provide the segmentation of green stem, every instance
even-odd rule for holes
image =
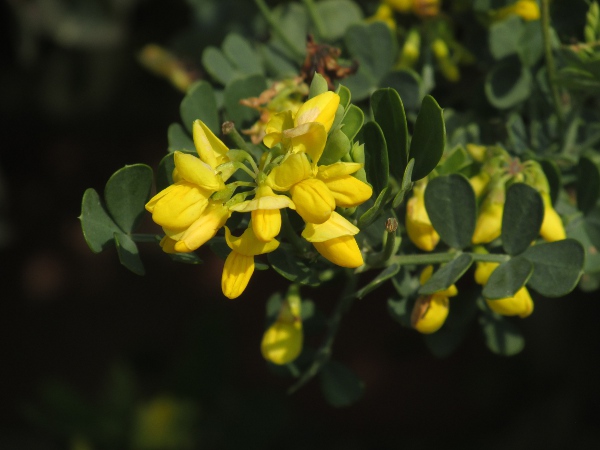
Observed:
[[[261,13],[274,32],[277,36],[296,58],[300,60],[304,59],[304,55],[294,44],[289,38],[276,20],[269,9],[264,0],[254,0]]]
[[[543,40],[546,64],[548,79],[550,86],[555,110],[561,127],[564,125],[564,114],[562,108],[558,87],[556,84],[556,67],[552,49],[550,19],[550,15],[549,0],[542,0],[541,22],[542,24]]]
[[[322,20],[318,13],[317,14],[316,6],[313,0],[302,0],[307,9],[312,22],[314,23],[318,40],[324,39],[325,33],[325,28]]]
[[[248,148],[247,143],[239,133],[236,128],[234,122],[227,121],[222,124],[222,132],[233,140],[235,144],[238,148],[250,153],[250,149]]]
[[[396,245],[396,232],[398,224],[397,219],[389,219],[386,223],[387,234],[384,248],[382,252],[372,255],[367,262],[368,265],[372,267],[380,267],[386,264],[388,260],[393,256],[394,250],[397,250]],[[388,222],[389,224],[391,220],[396,222],[391,222],[390,227],[388,227]]]
[[[299,237],[294,230],[289,219],[286,209],[281,209],[282,224],[282,228],[281,230],[286,239],[290,242],[298,252],[298,253],[302,255],[306,253],[306,241]]]
[[[450,262],[457,257],[457,253],[436,253],[434,254],[424,254],[398,255],[390,258],[390,263],[395,263],[401,265],[437,264]],[[493,262],[502,263],[509,260],[510,256],[502,254],[489,254],[469,253],[473,258],[474,261],[483,262]]]
[[[144,243],[155,243],[160,242],[161,238],[160,236],[153,234],[147,234],[137,233],[135,234],[131,234],[130,236],[135,242]]]
[[[317,352],[312,364],[309,367],[301,376],[297,382],[288,389],[288,394],[292,394],[298,390],[318,374],[322,367],[330,360],[333,346],[341,321],[343,315],[350,307],[354,299],[354,292],[356,288],[356,277],[351,270],[347,270],[345,287],[332,315],[329,322],[329,328],[327,334],[323,343]]]

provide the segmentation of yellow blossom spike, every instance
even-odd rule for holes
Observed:
[[[279,241],[273,240],[267,242],[263,242],[257,239],[252,228],[247,228],[239,238],[232,235],[228,227],[225,227],[227,245],[234,251],[243,255],[250,256],[254,256],[271,252],[277,249],[279,245]]]
[[[324,150],[327,138],[327,133],[324,126],[320,123],[316,122],[312,122],[301,125],[283,132],[283,138],[290,141],[290,148],[293,153],[305,153],[309,155],[311,159],[313,168],[316,166]]]
[[[267,329],[263,336],[261,344],[261,353],[266,360],[278,365],[282,365],[287,364],[293,361],[298,357],[302,350],[303,342],[303,329],[295,324],[291,323],[277,321]]]
[[[177,151],[174,154],[174,162],[179,176],[184,180],[197,185],[204,189],[215,191],[223,189],[224,185],[223,181],[220,175],[216,174],[212,168],[207,164],[203,162],[198,158],[192,155]]]
[[[250,256],[244,255],[233,250],[228,256],[225,262],[222,275],[222,290],[224,295],[230,299],[234,299],[240,296],[247,286],[255,268],[254,256]]]
[[[544,216],[540,231],[540,234],[544,240],[551,242],[561,240],[566,238],[565,230],[561,218],[553,207],[550,197],[548,193],[541,193],[544,206]]]
[[[438,243],[440,239],[439,235],[435,230],[432,225],[425,208],[424,197],[424,187],[417,185],[414,189],[414,195],[408,200],[406,208],[406,218],[405,223],[408,236],[415,246],[425,251],[432,251]]]
[[[257,239],[263,242],[268,242],[272,240],[280,233],[281,227],[281,213],[279,209],[259,209],[251,211],[251,217],[254,233]]]
[[[449,312],[449,299],[444,296],[433,294],[435,295],[423,296],[419,297],[414,305],[411,317],[411,326],[422,334],[430,334],[439,330],[444,324]]]
[[[480,244],[489,243],[501,236],[501,229],[503,210],[504,205],[502,203],[488,202],[482,209],[477,219],[474,233],[472,239],[472,244]]]
[[[289,156],[277,167],[272,170],[267,178],[267,184],[273,189],[279,191],[287,191],[295,184],[311,176],[312,172],[310,164],[306,156],[302,153],[297,153]]]
[[[327,165],[319,166],[316,176],[323,181],[327,181],[327,180],[341,177],[353,174],[360,170],[364,165],[360,163],[348,162],[338,162],[333,164]]]
[[[367,184],[350,175],[345,176],[325,181],[325,184],[332,194],[335,200],[336,205],[340,207],[353,207],[361,204],[371,198],[373,191],[371,187]]]
[[[205,191],[197,186],[187,182],[183,181],[170,186],[159,193],[148,202],[146,209],[152,213],[152,218],[155,223],[164,227],[178,229],[182,229],[187,227],[199,218],[208,204],[208,199],[210,192]]]
[[[197,249],[209,240],[216,235],[217,231],[224,225],[231,214],[227,207],[219,203],[212,203],[203,213],[200,218],[191,224],[179,238],[174,247],[176,251],[184,253],[193,251]]]
[[[305,222],[318,224],[324,222],[330,218],[332,211],[336,208],[335,198],[323,182],[315,178],[307,178],[294,185],[290,188],[290,192],[298,213]]]
[[[362,255],[354,237],[355,236],[347,235],[320,242],[313,242],[313,245],[320,254],[331,262],[341,267],[354,268],[361,267],[364,263]]]
[[[523,287],[512,297],[495,300],[490,300],[486,299],[486,302],[489,308],[500,315],[509,316],[518,316],[522,318],[528,317],[533,311],[534,305],[530,295],[526,287]]]
[[[229,161],[227,155],[228,149],[222,141],[200,120],[196,120],[193,124],[193,138],[196,149],[199,156],[202,161],[207,164],[213,169],[222,164]]]
[[[294,120],[296,126],[311,122],[319,122],[325,127],[325,131],[328,133],[333,123],[340,101],[339,95],[331,91],[327,91],[314,97],[303,104],[296,113]]]
[[[294,124],[291,111],[287,110],[276,114],[272,114],[265,128],[265,135],[262,142],[269,148],[271,148],[281,142],[283,131],[294,127]]]
[[[343,236],[352,236],[357,234],[360,230],[337,212],[333,211],[329,219],[325,222],[321,224],[307,223],[305,228],[302,233],[303,238],[310,242],[322,242]]]

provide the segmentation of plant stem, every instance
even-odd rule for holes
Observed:
[[[130,236],[135,242],[144,243],[155,243],[160,242],[161,238],[160,236],[153,234],[134,233],[136,234],[131,234]]]
[[[227,121],[223,123],[221,128],[223,133],[224,134],[230,137],[238,148],[250,153],[250,149],[248,147],[246,142],[239,133],[236,128],[234,122],[230,121]]]
[[[325,34],[325,28],[320,16],[318,15],[315,4],[313,0],[303,0],[303,4],[304,3],[308,11],[310,17],[315,26],[317,37],[319,40],[324,38]]]
[[[407,255],[398,255],[391,258],[389,263],[395,263],[401,265],[434,264],[450,262],[457,257],[457,253],[451,253],[446,253],[425,254]],[[502,263],[509,260],[510,256],[502,254],[489,254],[469,253],[473,258],[474,261],[483,262],[495,262]]]
[[[562,108],[558,87],[556,84],[556,67],[552,50],[550,18],[549,0],[542,0],[541,20],[547,73],[552,95],[555,110],[561,127],[564,125],[564,114]]]
[[[301,60],[304,58],[304,54],[297,48],[282,29],[273,16],[271,12],[266,4],[263,0],[254,0],[261,13],[276,35],[294,56],[296,59]]]
[[[334,341],[340,325],[342,317],[350,307],[354,299],[354,292],[356,288],[356,277],[351,270],[346,270],[346,283],[343,291],[332,315],[329,322],[329,328],[327,334],[323,343],[318,350],[315,358],[310,366],[301,376],[297,382],[288,389],[288,394],[292,394],[298,390],[319,373],[322,367],[330,360]]]
[[[306,253],[306,244],[304,240],[297,235],[292,226],[287,213],[286,209],[281,209],[282,225],[281,231],[285,237],[296,250],[302,255]]]

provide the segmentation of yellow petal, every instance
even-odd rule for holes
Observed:
[[[247,228],[240,237],[233,236],[228,227],[225,227],[227,245],[236,252],[248,256],[255,256],[257,255],[271,252],[277,249],[279,245],[279,241],[273,240],[266,242],[260,241],[255,235],[252,228]]]
[[[269,186],[261,185],[257,190],[254,199],[239,203],[230,207],[231,211],[244,212],[248,212],[258,210],[276,210],[288,207],[295,210],[295,206],[290,198],[284,195],[276,195]]]
[[[219,165],[229,161],[227,155],[228,149],[222,141],[214,135],[212,131],[200,120],[196,120],[193,124],[193,138],[196,149],[200,159],[214,170]]]
[[[439,330],[445,322],[449,312],[449,299],[444,296],[434,294],[429,296],[423,296],[418,298],[413,308],[411,316],[411,326],[423,334],[430,334]]]
[[[474,278],[477,284],[484,285],[486,284],[493,271],[499,266],[499,263],[491,262],[478,262],[476,266],[475,275],[474,273]]]
[[[397,11],[405,13],[410,11],[414,0],[384,0],[384,2]]]
[[[195,250],[215,236],[218,230],[224,225],[231,214],[227,208],[221,204],[213,204],[206,209],[199,219],[192,223],[186,231],[179,237],[179,241],[175,244],[175,250],[179,252],[190,252]]]
[[[151,209],[154,222],[164,227],[169,228],[180,229],[185,228],[198,219],[208,204],[208,193],[197,186],[187,182],[183,181],[170,186],[153,198],[149,203],[152,203]],[[154,202],[156,197],[160,198]]]
[[[491,242],[501,236],[501,229],[503,209],[503,204],[492,202],[485,206],[478,216],[474,233],[472,239],[472,244],[482,244]]]
[[[297,112],[294,121],[296,126],[311,122],[318,122],[323,124],[326,132],[329,132],[333,123],[340,101],[339,95],[333,92],[329,91],[314,97],[303,104]]]
[[[470,178],[469,181],[474,191],[476,197],[479,198],[483,193],[487,187],[490,180],[490,175],[486,172],[481,172],[476,175]]]
[[[433,227],[426,212],[422,191],[415,190],[415,194],[407,202],[405,223],[408,236],[415,246],[425,251],[432,251],[439,242],[440,237]]]
[[[232,299],[239,297],[243,292],[247,286],[255,268],[254,260],[254,256],[245,256],[233,250],[228,256],[225,262],[222,275],[222,290],[224,295],[229,298]]]
[[[325,184],[333,195],[337,206],[342,207],[353,207],[361,204],[371,198],[373,192],[371,186],[350,175],[347,175],[342,177],[326,180]]]
[[[297,153],[301,152],[309,155],[311,159],[313,168],[316,166],[324,150],[327,138],[327,133],[324,127],[321,123],[314,122],[307,123],[285,131],[283,134],[284,139],[289,140],[289,148],[293,153]]]
[[[363,164],[358,163],[342,162],[338,162],[333,164],[320,166],[318,168],[317,177],[323,181],[327,181],[329,179],[337,178],[352,174],[356,172],[362,168]]]
[[[305,228],[302,233],[302,237],[311,242],[322,242],[343,236],[352,236],[357,234],[360,230],[337,212],[333,211],[329,219],[325,222],[321,224],[307,223]]]
[[[176,241],[167,236],[164,236],[161,240],[159,245],[160,245],[162,249],[165,253],[172,254],[176,253],[175,246]]]
[[[353,236],[347,235],[320,242],[313,242],[313,245],[318,252],[324,257],[333,263],[341,267],[354,268],[359,267],[364,264],[362,256],[355,239]]]
[[[282,135],[283,131],[294,127],[294,124],[291,111],[287,110],[276,114],[272,114],[265,128],[265,135],[262,142],[270,149],[282,141]]]
[[[530,315],[533,311],[534,306],[530,295],[526,287],[522,287],[513,297],[495,300],[490,300],[486,299],[486,303],[490,309],[499,314],[506,316],[513,316],[517,315],[524,318]]]
[[[456,286],[453,283],[451,286],[444,290],[436,292],[434,295],[446,297],[452,297],[458,295],[458,291]],[[422,271],[420,277],[420,284],[423,285],[430,279],[433,273],[433,266],[428,264]]]
[[[313,178],[308,178],[292,186],[290,192],[298,213],[305,222],[317,224],[322,223],[329,219],[336,205],[334,197],[325,184],[320,180]]]
[[[223,189],[224,185],[222,178],[211,169],[209,165],[203,162],[198,158],[192,155],[176,151],[174,154],[174,162],[179,176],[186,181],[197,185],[205,189],[215,191]]]
[[[281,214],[279,209],[271,209],[267,210],[263,209],[258,209],[251,212],[252,228],[256,237],[259,241],[266,242],[272,241],[279,233],[281,229]]]
[[[310,164],[306,156],[302,153],[293,154],[288,157],[278,166],[271,171],[267,179],[267,182],[269,186],[278,191],[287,191],[295,184],[311,176],[312,173]]]
[[[290,323],[280,322],[275,322],[272,326],[267,329],[263,336],[261,344],[261,351],[264,358],[273,363],[279,365],[287,364],[295,360],[301,352],[303,343],[303,333],[302,328]]]
[[[564,226],[560,217],[553,207],[549,195],[543,192],[542,196],[545,210],[544,211],[544,216],[540,231],[540,234],[544,240],[551,242],[567,238],[566,237]]]

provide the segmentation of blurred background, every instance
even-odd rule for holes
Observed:
[[[234,301],[227,301],[218,290],[222,262],[208,251],[200,252],[204,266],[174,264],[154,245],[141,249],[148,274],[140,278],[121,266],[114,250],[94,255],[85,244],[78,219],[82,195],[89,186],[101,191],[110,174],[126,164],[142,162],[155,167],[167,150],[167,125],[179,120],[181,93],[140,66],[136,55],[145,44],[157,43],[180,52],[192,70],[198,70],[203,47],[219,43],[229,30],[244,32],[256,10],[252,1],[172,0],[167,7],[160,0],[6,0],[0,3],[0,281],[0,449],[38,450],[147,449],[393,449],[458,448],[465,449],[596,448],[600,435],[600,326],[596,323],[600,310],[595,294],[574,293],[568,298],[536,301],[536,313],[520,324],[527,343],[523,353],[508,359],[488,352],[475,323],[461,348],[442,361],[431,356],[418,333],[400,327],[387,313],[385,288],[355,304],[343,321],[334,349],[336,358],[354,370],[366,383],[365,397],[353,406],[337,410],[327,405],[314,381],[292,396],[285,394],[291,380],[274,374],[261,357],[259,345],[264,328],[266,300],[272,292],[286,288],[286,281],[266,271],[256,273],[246,294]],[[320,291],[302,290],[326,311],[333,309],[336,285]]]

